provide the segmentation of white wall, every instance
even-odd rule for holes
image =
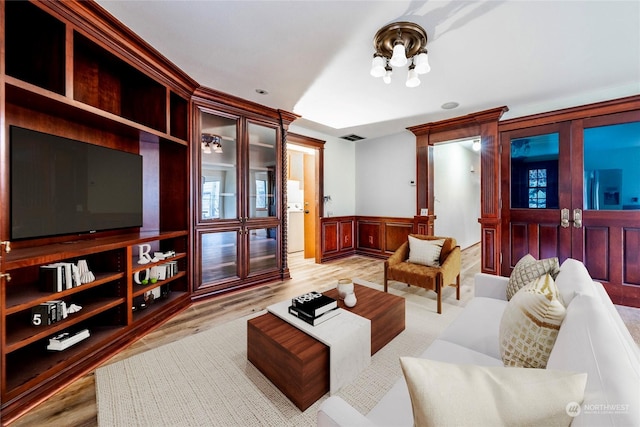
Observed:
[[[458,243],[463,249],[481,241],[481,229],[478,219],[481,215],[480,198],[480,156],[458,143],[446,143],[434,145],[434,196],[435,200],[434,211],[436,218],[434,225],[434,235],[455,237]],[[473,166],[474,172],[470,172]]]
[[[375,139],[365,139],[356,143],[355,156],[355,174],[356,215],[367,216],[412,217],[416,214],[416,186],[409,183],[416,180],[416,159],[415,136],[408,131]]]
[[[331,200],[325,203],[324,210],[325,216],[350,216],[356,214],[355,181],[356,183],[355,158],[355,143],[306,129],[300,128],[292,124],[289,128],[290,132],[326,141],[324,152],[324,196],[330,196]]]

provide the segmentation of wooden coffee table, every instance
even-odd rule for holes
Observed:
[[[267,313],[247,321],[247,358],[257,368],[301,410],[303,411],[329,391],[329,348],[325,345],[271,313]],[[338,306],[371,320],[371,354],[374,354],[405,329],[405,299],[361,285],[353,284],[358,301],[354,308],[346,308],[340,299]],[[337,299],[337,288],[324,293]]]

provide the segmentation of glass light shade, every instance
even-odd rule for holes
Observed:
[[[222,147],[220,143],[216,143],[214,146],[213,151],[215,153],[223,153],[223,151]]]
[[[212,152],[210,144],[204,144],[203,148],[203,152],[206,154],[211,154]]]
[[[387,67],[385,74],[383,77],[383,79],[384,83],[389,84],[391,83],[392,69],[389,67]]]
[[[373,77],[382,77],[384,76],[386,72],[385,70],[386,62],[384,57],[375,55],[373,58],[372,63],[372,67],[370,73]]]
[[[431,69],[431,68],[428,61],[428,54],[425,52],[421,52],[415,57],[413,61],[415,66],[415,69],[418,74],[424,74],[428,73]]]
[[[420,81],[417,73],[414,67],[411,67],[409,70],[406,83],[406,86],[412,88],[412,87],[416,87],[420,85]]]
[[[481,148],[481,144],[480,140],[474,140],[472,144],[472,149],[475,151],[479,151]]]
[[[405,66],[408,60],[406,56],[405,47],[403,43],[399,43],[393,46],[393,53],[392,57],[389,62],[392,66],[396,67],[400,67]]]

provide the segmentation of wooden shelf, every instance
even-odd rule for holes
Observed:
[[[156,262],[150,262],[147,264],[138,264],[136,256],[132,261],[132,272],[134,273],[145,270],[154,266],[162,265],[172,261],[175,261],[186,258],[186,253],[177,253],[173,256]]]
[[[61,299],[73,295],[77,293],[86,291],[95,287],[120,279],[124,277],[124,272],[118,272],[114,273],[94,273],[96,279],[92,282],[56,293],[47,293],[39,291],[37,286],[7,287],[6,302],[6,315],[11,315],[29,309],[47,301]]]
[[[138,139],[142,133],[156,136],[164,140],[184,145],[189,144],[186,140],[168,134],[159,130],[103,110],[99,108],[48,90],[10,76],[6,76],[6,97],[7,103],[64,118],[74,116],[84,125],[88,125],[99,128],[106,128],[110,131],[122,135]]]
[[[16,249],[5,255],[5,269],[9,270],[31,266],[58,262],[66,259],[80,257],[126,247],[133,245],[146,243],[152,241],[169,239],[188,236],[188,231],[184,230],[177,231],[153,231],[125,234],[92,239],[86,238],[59,243]]]
[[[14,324],[11,330],[7,330],[5,352],[10,353],[42,339],[48,338],[81,322],[119,305],[125,303],[125,298],[106,298],[102,299],[97,299],[88,304],[85,304],[79,312],[70,315],[65,319],[47,326],[35,327],[26,322],[23,324]]]
[[[94,6],[72,2],[0,1],[0,14],[5,22],[0,70],[0,121],[3,125],[0,142],[5,152],[0,170],[10,171],[10,126],[16,126],[141,155],[144,162],[142,181],[144,198],[143,227],[99,232],[87,235],[69,235],[14,241],[10,253],[2,253],[2,269],[12,280],[0,279],[0,379],[2,424],[82,372],[99,363],[119,348],[189,304],[191,289],[189,269],[189,171],[190,97],[195,81],[175,79],[187,76],[164,61],[146,64],[130,58],[160,59],[156,52],[137,52],[132,56],[131,49],[145,48],[130,33],[100,14]],[[40,266],[61,262],[76,263],[85,259],[96,278],[92,282],[58,292],[43,291],[40,275]],[[60,300],[82,306],[81,310],[52,325],[32,326],[30,316],[34,307],[51,300]],[[142,288],[135,284],[132,273],[175,260],[179,262],[179,273],[166,280]],[[177,252],[175,257],[152,264],[140,265],[131,257],[136,245],[148,244]],[[48,339],[61,332],[73,332],[84,328],[91,330],[89,338],[61,352],[46,351]],[[156,286],[171,285],[169,298],[159,300],[143,312],[132,314],[133,300]],[[10,172],[2,173],[0,218],[10,219]],[[0,230],[0,241],[9,240],[10,223],[4,220],[5,227]],[[93,29],[93,20],[101,21]]]
[[[146,285],[139,285],[137,284],[133,285],[133,298],[143,295],[144,293],[161,286],[165,285],[182,278],[186,276],[186,273],[183,271],[181,271],[169,278],[164,280],[160,280],[155,283],[150,283]]]
[[[179,300],[185,298],[186,292],[172,291],[167,298],[159,300],[155,300],[153,304],[149,305],[148,307],[143,310],[134,311],[133,316],[134,320],[136,323],[159,314],[165,310],[166,306],[171,305],[175,303]]]
[[[126,327],[117,325],[90,329],[90,337],[63,351],[46,351],[46,341],[42,341],[40,346],[36,348],[24,348],[16,352],[13,357],[8,357],[10,364],[14,358],[20,358],[21,369],[15,369],[7,372],[6,383],[7,390],[13,391],[10,396],[39,383],[45,380],[58,370],[61,365],[67,365],[82,358],[93,349],[102,346],[104,342],[109,342],[123,332]]]

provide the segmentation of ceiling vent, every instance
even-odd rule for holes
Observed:
[[[350,141],[356,141],[365,139],[365,138],[358,135],[352,134],[348,135],[346,135],[339,138],[344,139]]]

